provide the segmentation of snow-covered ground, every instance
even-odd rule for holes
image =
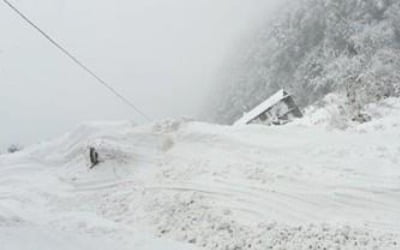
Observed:
[[[50,249],[227,249],[400,249],[400,105],[397,99],[380,106],[371,106],[369,110],[375,119],[369,123],[353,127],[344,131],[330,129],[312,122],[298,122],[282,127],[266,127],[257,125],[229,127],[181,120],[164,121],[145,126],[136,126],[130,122],[85,124],[56,140],[29,148],[19,153],[0,157],[0,239],[1,249],[13,250]],[[103,163],[89,170],[88,146],[95,146]]]

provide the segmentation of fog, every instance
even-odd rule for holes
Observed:
[[[263,20],[274,7],[272,0],[120,0],[113,1],[94,0],[14,0],[13,3],[35,22],[148,115],[154,119],[174,118],[184,116],[195,118],[210,92],[214,77],[243,34]],[[0,149],[12,143],[29,144],[45,140],[62,133],[84,121],[97,120],[133,120],[139,123],[143,122],[142,118],[104,88],[85,72],[51,45],[7,7],[4,3],[0,1],[0,28],[1,32],[0,47]]]

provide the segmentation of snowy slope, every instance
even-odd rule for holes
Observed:
[[[225,249],[400,249],[400,136],[398,112],[388,112],[383,119],[345,131],[331,130],[305,123],[297,123],[282,127],[267,127],[254,125],[228,127],[181,120],[165,121],[145,126],[136,126],[130,122],[85,124],[56,140],[32,147],[18,154],[0,157],[0,242],[6,242],[8,249],[50,249],[61,244],[66,249],[186,249],[194,248]],[[89,146],[96,146],[103,162],[90,171],[87,157]],[[377,124],[386,125],[379,129]]]

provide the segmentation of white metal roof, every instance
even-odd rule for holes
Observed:
[[[234,123],[234,125],[245,125],[249,123],[253,120],[255,119],[263,113],[268,109],[278,103],[283,99],[287,97],[289,95],[282,89],[276,93],[272,96],[249,112],[244,114],[239,120]]]

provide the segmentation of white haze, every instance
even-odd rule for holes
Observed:
[[[152,118],[157,119],[184,116],[195,117],[200,108],[206,101],[214,75],[223,64],[223,59],[231,52],[240,36],[268,16],[273,5],[271,0],[119,0],[115,1],[93,0],[13,0],[15,4],[38,24],[127,97]],[[55,136],[84,121],[93,120],[121,120],[131,119],[142,123],[142,118],[133,112],[52,46],[1,2],[0,7],[0,29],[2,33],[0,43],[0,149],[12,143],[30,144]]]

